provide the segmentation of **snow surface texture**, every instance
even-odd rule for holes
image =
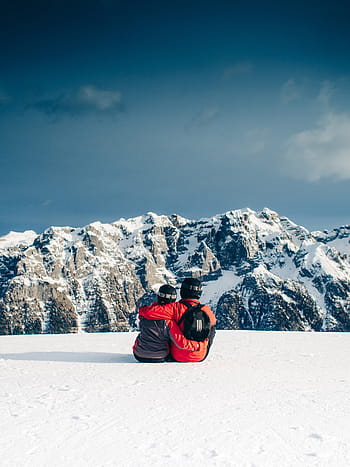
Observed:
[[[111,224],[93,223],[81,228],[51,227],[39,235],[29,231],[22,234],[11,233],[0,239],[0,334],[19,334],[127,331],[133,328],[138,307],[142,304],[149,304],[154,293],[164,282],[179,287],[184,277],[193,276],[203,278],[203,298],[216,312],[219,329],[350,331],[350,225],[327,232],[311,232],[266,208],[259,213],[246,208],[195,221],[176,216],[159,216],[153,213],[130,219],[121,219]]]
[[[59,467],[64,466],[87,467],[194,466],[343,467],[350,465],[350,345],[347,333],[309,333],[233,331],[219,331],[207,361],[197,364],[143,364],[136,362],[130,352],[136,333],[118,333],[65,335],[13,336],[0,336],[0,393],[1,427],[0,450],[2,467]]]

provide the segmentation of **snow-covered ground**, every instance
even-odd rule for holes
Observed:
[[[166,363],[162,364],[142,364],[135,361],[130,352],[135,333],[17,336],[0,336],[0,450],[1,466],[67,466],[71,467],[130,466],[333,466],[350,466],[350,341],[347,333],[299,333],[219,331],[209,359],[199,364]]]

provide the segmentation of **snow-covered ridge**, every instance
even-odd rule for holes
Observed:
[[[318,231],[312,232],[313,237],[319,242],[323,243],[335,248],[340,252],[349,256],[350,258],[350,225],[346,225],[338,228],[336,228],[330,231],[325,230],[323,233]]]
[[[0,237],[0,250],[14,247],[25,246],[31,245],[36,237],[37,237],[37,233],[31,230],[23,232],[18,232],[10,231],[7,235]]]
[[[0,333],[103,331],[128,330],[134,326],[137,307],[153,298],[153,294],[164,281],[177,287],[185,276],[198,276],[204,280],[203,299],[211,305],[217,314],[219,327],[223,329],[350,330],[350,274],[349,251],[350,229],[346,226],[330,232],[312,232],[269,209],[257,212],[247,208],[197,220],[189,220],[177,215],[166,216],[149,213],[135,218],[118,220],[110,224],[95,222],[81,228],[51,227],[38,236],[32,232],[17,236],[12,234],[4,241],[0,253]]]

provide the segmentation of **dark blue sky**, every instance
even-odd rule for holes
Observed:
[[[186,217],[197,218],[244,207],[260,209],[266,206],[311,229],[321,229],[350,223],[348,203],[350,183],[350,31],[350,7],[344,2],[308,2],[212,1],[74,1],[54,1],[3,1],[0,19],[0,136],[1,184],[0,236],[11,230],[33,229],[40,231],[50,225],[84,225],[95,220],[107,222],[152,211],[162,214],[178,213]]]

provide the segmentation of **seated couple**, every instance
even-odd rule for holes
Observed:
[[[201,308],[210,320],[210,328],[208,337],[201,341],[187,339],[183,334],[184,328],[184,319],[181,319],[187,310],[196,305],[200,304],[199,299],[202,292],[202,286],[200,280],[195,278],[186,278],[183,282],[180,290],[181,300],[176,303],[176,289],[169,285],[164,285],[160,287],[158,294],[158,301],[149,306],[144,306],[139,309],[140,328],[140,332],[133,347],[133,352],[136,359],[141,362],[152,363],[169,361],[188,362],[198,362],[204,360],[207,356],[215,335],[215,329],[216,319],[212,310],[205,304]]]

